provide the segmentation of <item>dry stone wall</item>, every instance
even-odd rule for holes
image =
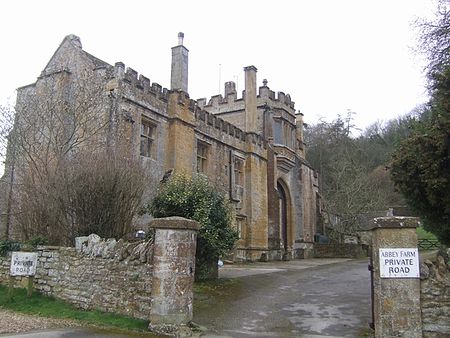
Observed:
[[[153,272],[153,243],[148,241],[129,243],[113,240],[102,240],[98,235],[91,235],[87,237],[77,238],[76,248],[46,246],[37,248],[38,258],[37,270],[34,279],[34,288],[45,294],[66,300],[83,309],[98,309],[104,311],[118,313],[138,318],[148,319],[151,305],[152,276]],[[0,257],[0,282],[5,284],[9,281],[10,255],[6,257]],[[25,286],[25,278],[14,277],[16,286]]]
[[[450,267],[446,265],[448,258],[438,254],[434,259],[425,259],[420,268],[421,272],[421,306],[422,312],[423,338],[433,338],[450,337]]]

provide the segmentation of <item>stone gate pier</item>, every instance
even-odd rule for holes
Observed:
[[[372,248],[371,252],[373,275],[372,285],[373,289],[373,312],[375,331],[375,337],[398,337],[417,338],[422,337],[422,320],[421,316],[419,256],[417,246],[417,239],[416,228],[418,224],[418,219],[413,217],[381,217],[374,219],[374,224],[372,238]]]
[[[150,313],[150,322],[149,329],[157,333],[172,334],[181,329],[193,319],[193,288],[195,268],[196,241],[199,224],[195,221],[179,217],[155,218],[149,225],[155,229],[153,260],[152,301]]]
[[[149,329],[158,333],[182,336],[181,332],[189,333],[187,327],[193,316],[193,290],[198,223],[181,217],[167,217],[153,220],[150,225],[154,230],[154,240],[146,240],[135,242],[127,242],[122,239],[103,239],[95,234],[76,238],[76,247],[39,246],[35,251],[37,257],[35,274],[32,280],[34,289],[46,295],[67,301],[82,309],[89,310],[93,309],[125,315],[150,321]],[[14,254],[10,252],[5,256],[0,256],[0,284],[11,285],[21,287],[30,280],[25,275],[10,276],[11,259]]]

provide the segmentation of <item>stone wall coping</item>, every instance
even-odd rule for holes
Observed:
[[[57,250],[61,249],[61,246],[42,245],[42,246],[40,245],[36,247],[36,250],[39,251],[46,250],[48,251],[53,250]]]
[[[373,225],[371,230],[375,230],[381,228],[417,228],[419,225],[419,218],[415,217],[392,216],[386,217],[378,217],[373,219]]]
[[[149,223],[149,227],[157,229],[167,229],[188,230],[198,230],[200,226],[198,222],[196,221],[177,216],[171,216],[173,217],[159,218],[154,219]]]

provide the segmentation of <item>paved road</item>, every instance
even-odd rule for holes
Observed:
[[[369,275],[367,268],[367,260],[312,259],[294,261],[250,264],[241,266],[237,265],[226,266],[220,270],[221,279],[220,283],[206,284],[201,293],[196,295],[194,307],[194,321],[206,328],[207,332],[198,332],[194,336],[209,337],[299,337],[309,338],[332,337],[367,337],[368,328],[367,324],[370,320],[370,298]],[[19,334],[5,334],[0,337],[28,338],[87,337],[105,338],[140,337],[139,333],[131,336],[111,331],[84,328],[50,330]]]
[[[234,278],[213,290],[209,296],[199,295],[194,308],[194,322],[210,328],[210,336],[255,337],[365,337],[368,332],[368,324],[371,320],[369,273],[367,269],[368,260],[319,260],[315,259],[286,262],[253,264],[247,267],[231,266],[222,269],[221,276]]]

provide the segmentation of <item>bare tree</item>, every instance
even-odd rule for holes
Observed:
[[[376,210],[380,207],[382,200],[373,185],[369,177],[369,171],[366,166],[366,157],[357,140],[351,137],[352,133],[352,112],[349,111],[346,118],[339,117],[331,122],[322,121],[316,125],[309,127],[306,131],[306,138],[308,146],[306,157],[313,167],[318,169],[321,177],[321,192],[324,199],[325,213],[325,222],[329,224],[328,235],[333,239],[339,241],[343,239],[345,235],[355,235],[361,227],[361,214]]]
[[[105,89],[109,79],[108,70],[100,72],[87,68],[78,67],[74,72],[64,69],[42,74],[35,85],[19,88],[13,128],[5,131],[8,137],[7,172],[15,174],[8,179],[10,188],[8,199],[15,208],[7,211],[8,217],[7,236],[11,235],[10,226],[13,221],[18,225],[21,235],[26,239],[37,235],[46,236],[54,244],[70,244],[75,236],[92,232],[109,237],[121,237],[129,231],[143,192],[145,176],[132,150],[134,145],[121,140],[126,128],[121,130],[116,126],[120,123],[116,115],[113,93]],[[9,111],[3,110],[2,118],[10,118]]]
[[[95,233],[103,237],[121,238],[132,231],[133,218],[137,214],[145,187],[146,177],[144,170],[136,159],[130,158],[114,152],[109,152],[105,150],[96,153],[80,152],[65,161],[54,174],[48,175],[45,181],[35,182],[25,181],[20,192],[20,209],[17,215],[22,230],[26,238],[31,238],[39,235],[47,237],[51,243],[72,244],[75,237]]]
[[[0,159],[3,163],[5,161],[6,157],[8,141],[8,137],[10,134],[14,124],[14,109],[9,105],[0,105]]]
[[[415,25],[419,33],[418,50],[428,58],[427,70],[432,86],[434,73],[435,74],[443,72],[450,63],[450,0],[437,0],[436,12],[434,20],[430,20],[423,18],[416,19]]]
[[[0,178],[0,191],[4,192],[0,196],[0,238],[4,237],[8,239],[11,222],[12,193],[14,177],[14,161],[7,162],[6,153],[10,154],[9,158],[10,160],[15,157],[15,146],[13,142],[7,142],[10,138],[14,123],[14,111],[10,105],[5,106],[0,106],[0,160],[2,163],[2,168],[7,169]]]
[[[107,113],[108,103],[107,93],[105,89],[105,78],[98,76],[90,71],[85,71],[73,77],[69,71],[62,71],[57,74],[46,76],[38,80],[35,86],[20,88],[16,106],[17,113],[12,136],[18,152],[17,156],[23,165],[35,171],[37,175],[47,174],[49,170],[58,169],[60,161],[84,148],[91,148],[102,149],[106,143],[107,127],[109,121]]]
[[[354,160],[352,152],[344,148],[340,152],[337,156],[331,159],[330,173],[328,173],[332,178],[329,183],[324,192],[324,197],[326,205],[326,210],[329,212],[328,217],[331,215],[337,216],[337,220],[329,232],[330,237],[339,241],[346,235],[354,236],[361,228],[361,215],[371,211],[379,210],[381,199],[377,189],[376,190],[367,173],[361,165]]]

